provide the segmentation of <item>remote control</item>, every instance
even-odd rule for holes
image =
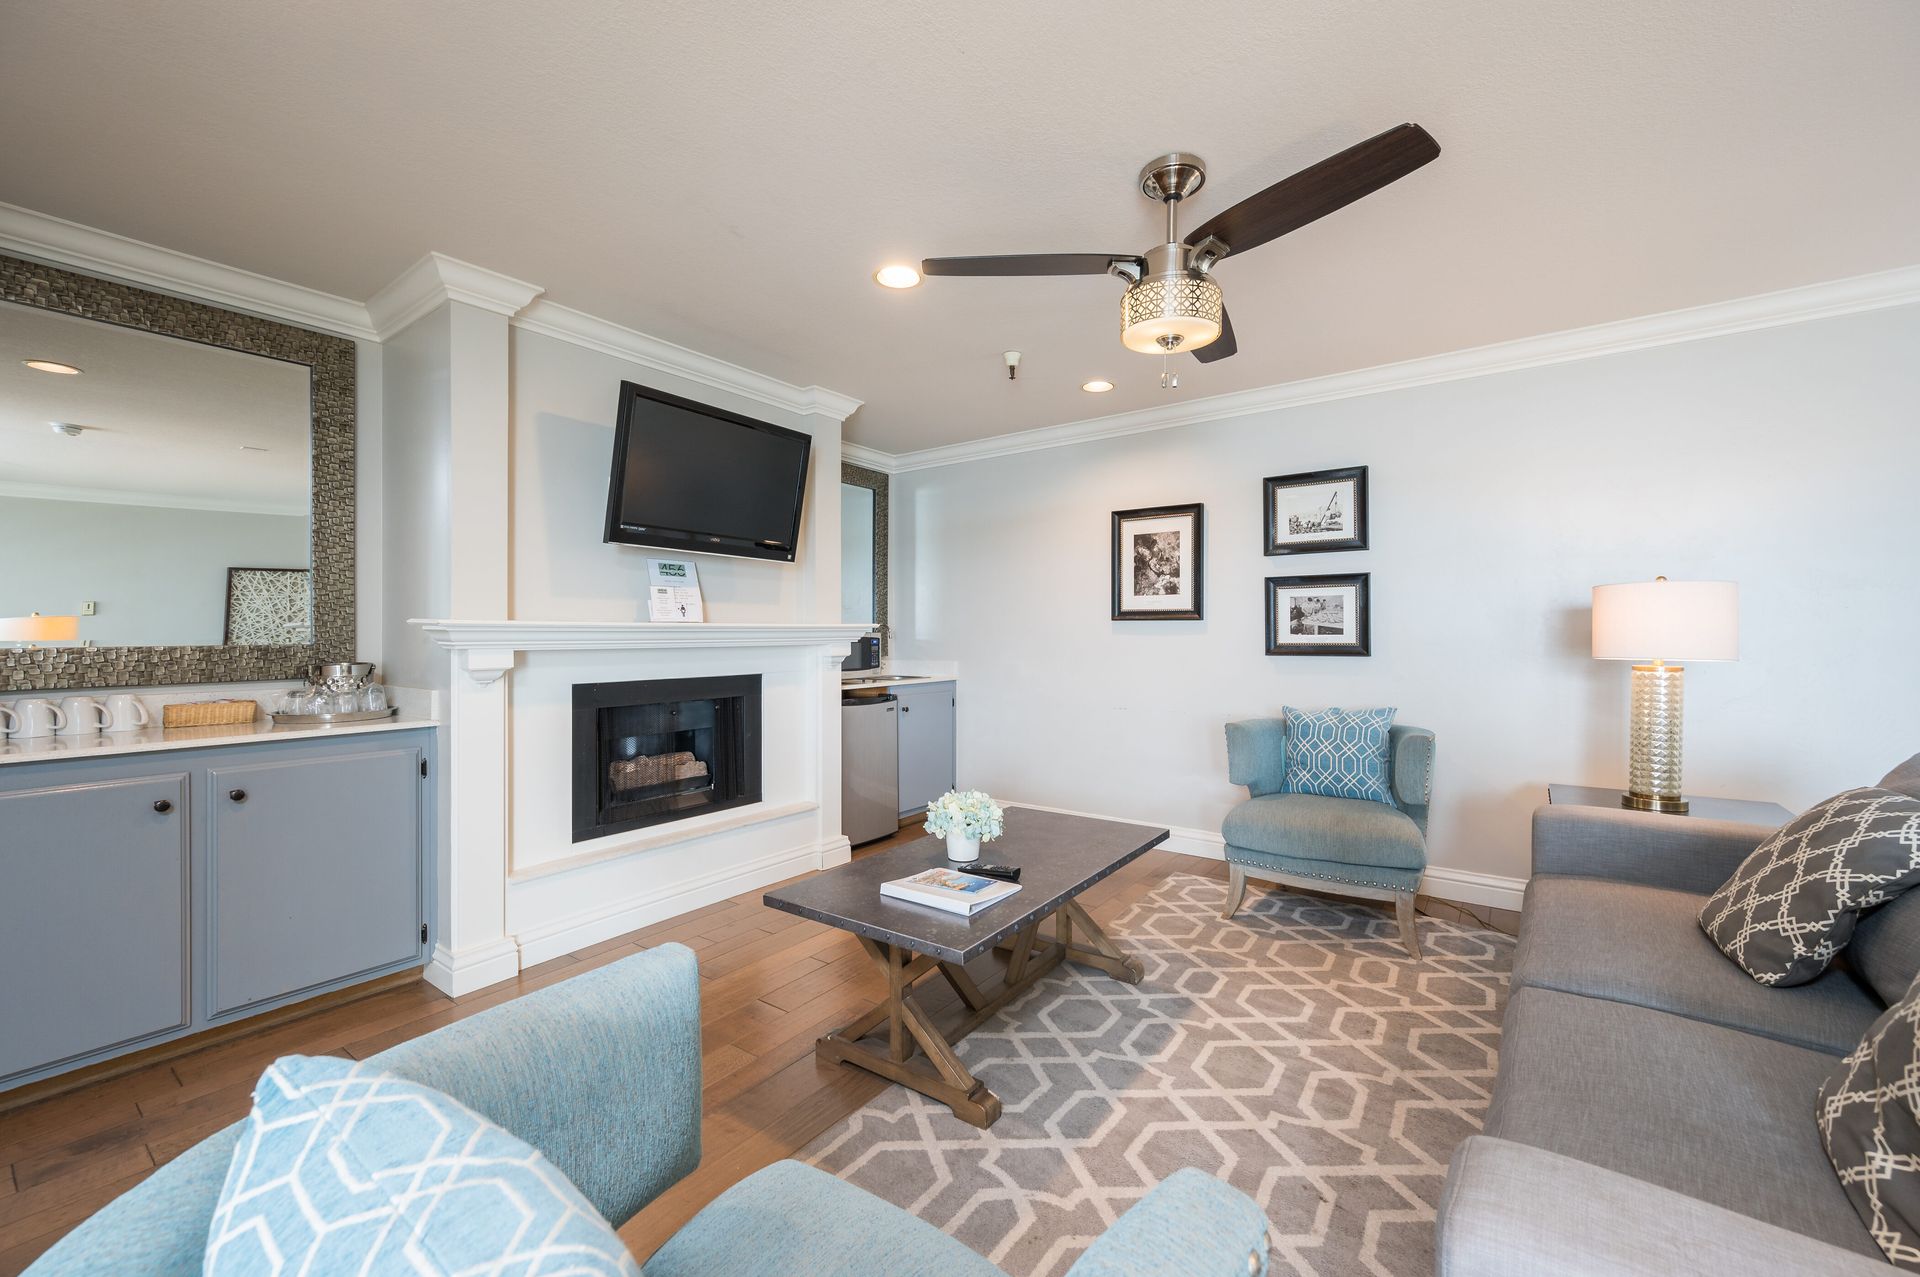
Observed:
[[[968,872],[1013,882],[1018,882],[1022,870],[1017,866],[994,864],[975,864],[967,867]]]

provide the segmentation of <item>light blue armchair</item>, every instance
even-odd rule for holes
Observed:
[[[1231,722],[1226,728],[1230,782],[1248,787],[1251,797],[1228,813],[1221,827],[1231,879],[1223,917],[1231,918],[1243,900],[1247,877],[1356,897],[1395,902],[1402,943],[1415,960],[1420,957],[1414,904],[1426,861],[1426,830],[1435,742],[1432,731],[1398,724],[1390,728],[1388,773],[1393,803],[1283,792],[1287,766],[1287,736],[1283,718]]]
[[[693,953],[670,943],[541,990],[372,1057],[393,1074],[442,1090],[541,1150],[611,1222],[621,1224],[699,1165],[701,1118],[699,982]],[[742,1180],[698,1213],[644,1265],[646,1277],[771,1277],[775,1274],[827,1274],[844,1277],[1005,1277],[997,1267],[934,1227],[842,1180],[794,1161],[781,1161]],[[240,1128],[238,1123],[201,1142],[83,1223],[28,1270],[30,1277],[92,1277],[104,1273],[198,1277],[210,1223]],[[1068,1277],[1247,1276],[1265,1273],[1267,1221],[1242,1193],[1196,1170],[1181,1170],[1154,1188],[1080,1258]]]

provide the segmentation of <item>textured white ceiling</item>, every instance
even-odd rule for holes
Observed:
[[[0,47],[0,199],[353,298],[366,298],[430,248],[544,285],[551,299],[801,384],[819,383],[866,399],[848,436],[885,450],[908,450],[1163,402],[1157,360],[1119,347],[1115,279],[932,281],[904,294],[880,291],[868,277],[884,261],[991,251],[1140,251],[1155,239],[1158,217],[1132,186],[1140,163],[1169,148],[1200,152],[1212,170],[1188,217],[1202,218],[1286,174],[1404,119],[1425,124],[1445,150],[1434,164],[1337,215],[1220,268],[1242,353],[1211,367],[1183,359],[1181,397],[1214,394],[1920,262],[1920,5],[1910,0],[1770,0],[1678,5],[1670,0],[1382,0],[1376,3],[1056,4],[682,3],[331,0],[327,3],[70,0],[10,6]],[[1021,381],[1007,384],[999,352],[1025,351]],[[1092,375],[1119,387],[1098,399],[1077,390]]]

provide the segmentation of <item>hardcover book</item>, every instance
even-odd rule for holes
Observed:
[[[885,882],[879,887],[883,896],[938,908],[954,913],[969,916],[1020,890],[1019,884],[945,868],[931,868],[902,879]]]

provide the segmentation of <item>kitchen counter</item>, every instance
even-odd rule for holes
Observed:
[[[957,682],[957,677],[950,675],[885,674],[872,671],[865,671],[851,677],[843,677],[842,690],[867,690],[919,684],[948,683]]]
[[[249,723],[167,728],[156,725],[132,731],[28,738],[0,737],[0,765],[83,757],[92,758],[228,745],[387,732],[438,726],[434,720],[401,714],[392,718],[326,726],[277,726],[264,717]]]

